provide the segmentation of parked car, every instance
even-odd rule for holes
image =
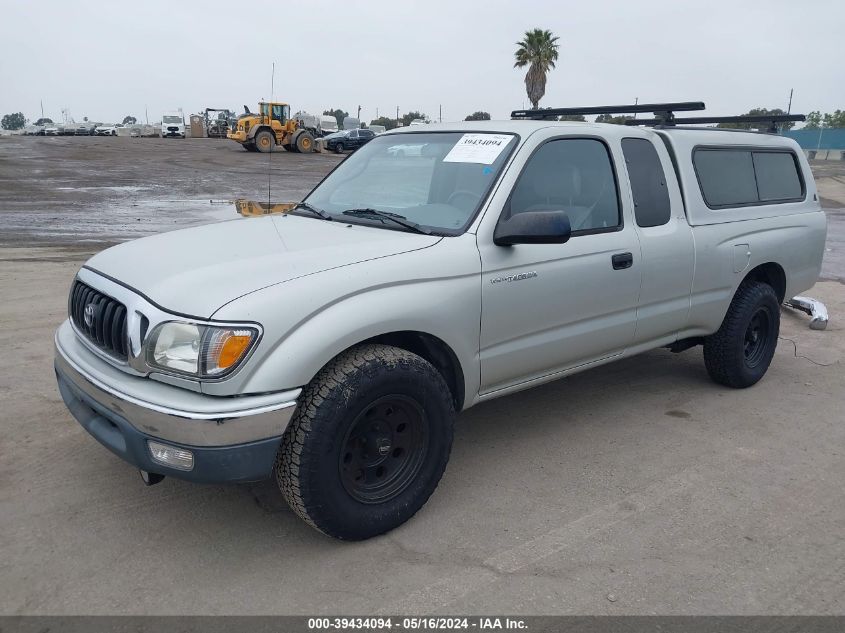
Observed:
[[[47,136],[56,136],[60,135],[60,131],[58,127],[53,126],[49,126],[44,128],[44,135]]]
[[[241,219],[160,234],[111,247],[85,262],[69,290],[69,317],[55,333],[55,365],[60,393],[72,414],[105,447],[140,470],[150,485],[167,476],[198,482],[240,482],[274,478],[294,512],[321,532],[341,539],[363,539],[390,530],[413,516],[435,490],[449,458],[456,413],[477,404],[657,347],[679,351],[702,344],[705,368],[715,382],[731,388],[751,387],[766,374],[778,341],[780,304],[817,282],[825,244],[826,222],[808,162],[796,142],[781,136],[719,129],[641,128],[603,124],[521,120],[440,124],[394,130],[373,139],[337,167],[289,213]],[[398,145],[422,145],[432,161],[400,161],[389,150]]]
[[[409,156],[421,156],[423,148],[426,145],[423,143],[402,143],[393,145],[386,150],[391,155],[400,157]]]
[[[381,125],[374,124],[370,124],[367,128],[374,132],[375,136],[383,133],[386,131],[386,127]]]
[[[162,138],[186,138],[186,129],[184,117],[182,110],[165,112],[162,117],[162,121],[160,127],[160,133]]]
[[[342,153],[347,150],[354,150],[364,145],[373,139],[375,135],[371,130],[365,129],[355,129],[351,130],[343,131],[325,137],[325,144],[326,148],[337,153]]]
[[[120,124],[104,124],[96,127],[94,131],[96,135],[101,136],[117,136],[117,129],[124,126]]]

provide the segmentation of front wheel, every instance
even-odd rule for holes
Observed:
[[[303,153],[310,153],[313,149],[313,136],[308,132],[302,132],[296,139],[295,145],[298,152]]]
[[[779,302],[773,288],[767,284],[755,281],[746,281],[741,284],[718,331],[704,340],[704,358],[707,371],[715,382],[734,388],[745,388],[753,385],[764,376],[772,360],[778,341],[780,312]]]
[[[332,537],[348,540],[361,540],[389,531],[411,518],[425,503],[436,487],[444,471],[451,448],[455,411],[450,392],[441,374],[426,360],[405,350],[385,345],[362,345],[341,355],[327,365],[308,386],[284,435],[275,466],[277,483],[291,508],[311,526]]]
[[[275,138],[273,133],[267,130],[262,130],[255,135],[254,142],[255,146],[259,152],[265,153],[273,151],[275,147]]]
[[[343,143],[337,143],[335,146],[335,153],[339,153],[337,154],[343,153],[344,149],[345,149]]]

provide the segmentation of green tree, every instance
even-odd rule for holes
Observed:
[[[417,119],[427,120],[427,116],[420,112],[416,111],[411,111],[401,116],[400,120],[404,126],[408,126],[413,121]]]
[[[22,112],[18,112],[16,113],[8,114],[4,115],[0,121],[0,126],[6,130],[18,130],[23,128],[26,124],[26,120]]]
[[[625,125],[626,121],[633,119],[633,117],[625,115],[614,116],[609,114],[602,114],[598,115],[595,121],[597,123],[604,123],[620,125]]]
[[[825,113],[823,114],[819,111],[811,111],[806,117],[804,129],[819,129],[822,125],[826,128],[845,128],[845,111],[841,110],[837,110],[832,113]]]
[[[375,125],[383,126],[388,130],[393,129],[397,127],[396,120],[394,119],[383,116],[381,116],[370,121],[370,126]]]
[[[559,38],[553,35],[551,31],[537,28],[526,32],[523,40],[516,43],[517,47],[515,54],[516,61],[513,67],[520,68],[529,67],[525,77],[526,93],[535,110],[545,93],[548,72],[553,69],[558,58],[558,50],[559,46],[556,42]]]
[[[481,111],[477,111],[467,116],[464,120],[467,121],[487,121],[491,120],[491,115],[487,112]]]
[[[34,125],[39,126],[48,125],[52,125],[54,122],[49,118],[43,117],[45,118],[40,118],[36,121]]]
[[[123,125],[133,125],[137,123],[137,119],[134,116],[128,115],[122,120]]]
[[[819,129],[823,120],[822,115],[819,111],[813,111],[806,115],[806,119],[804,129]]]
[[[342,129],[344,120],[349,114],[349,113],[340,109],[332,109],[323,111],[323,115],[334,116],[337,122],[339,129]]]
[[[826,113],[824,116],[824,124],[825,128],[845,128],[845,111],[837,109],[833,114]]]
[[[716,127],[730,129],[743,129],[747,130],[765,128],[769,126],[765,123],[751,123],[738,122],[734,123],[719,123]],[[779,108],[772,109],[762,108],[753,108],[743,116],[756,116],[779,115],[787,114],[786,112]],[[778,125],[784,130],[788,130],[794,127],[794,122],[783,122]]]

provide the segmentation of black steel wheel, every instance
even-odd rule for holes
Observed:
[[[746,330],[743,343],[743,351],[746,364],[750,367],[756,367],[765,356],[768,345],[768,340],[770,333],[770,318],[767,306],[761,306],[753,315]]]
[[[363,410],[353,422],[344,440],[339,457],[339,464],[342,483],[347,492],[355,499],[363,503],[377,503],[387,501],[399,495],[416,476],[426,455],[428,446],[428,421],[422,406],[413,400],[402,395],[390,395],[379,399]]]
[[[452,395],[441,374],[426,360],[406,350],[386,345],[369,344],[350,349],[325,366],[302,393],[295,413],[283,437],[275,466],[276,479],[283,495],[293,510],[311,526],[335,538],[354,540],[366,539],[392,529],[405,522],[423,506],[436,487],[444,471],[450,453],[455,413]]]
[[[340,142],[336,144],[334,149],[336,153],[340,154],[341,152],[342,154],[345,148],[343,143]]]
[[[707,370],[712,379],[721,384],[736,388],[748,387],[759,381],[765,374],[772,360],[777,344],[780,314],[778,298],[770,285],[755,281],[744,281],[738,289],[719,330],[704,340],[704,359]]]

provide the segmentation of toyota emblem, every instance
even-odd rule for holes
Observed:
[[[94,322],[95,314],[95,305],[92,303],[90,303],[85,306],[84,313],[84,322],[87,327],[92,327]]]

